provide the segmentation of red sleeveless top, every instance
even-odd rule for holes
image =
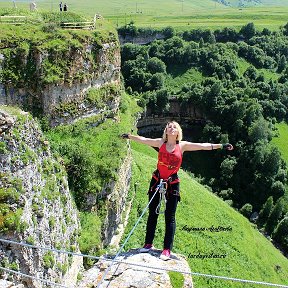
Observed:
[[[170,153],[166,150],[166,143],[163,143],[159,150],[157,168],[160,174],[160,178],[163,179],[167,179],[173,174],[174,174],[178,172],[182,163],[182,155],[179,143],[177,143],[174,150]]]

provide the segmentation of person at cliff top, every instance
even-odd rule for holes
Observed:
[[[186,141],[182,141],[182,130],[179,124],[174,121],[168,122],[164,130],[162,138],[157,138],[153,139],[131,134],[121,134],[122,138],[131,140],[154,147],[159,148],[157,168],[153,173],[148,193],[150,201],[161,179],[167,183],[167,189],[165,195],[167,202],[166,201],[165,220],[165,229],[164,248],[160,257],[162,260],[166,260],[170,259],[170,254],[173,244],[176,226],[175,215],[178,201],[180,201],[179,179],[177,173],[179,171],[182,161],[182,154],[186,151],[211,150],[218,149],[233,150],[233,146],[229,143],[225,144],[199,143],[194,143]],[[148,252],[155,247],[152,246],[158,217],[157,207],[159,203],[160,193],[157,193],[153,199],[149,206],[149,212],[146,229],[145,245],[138,251],[143,252]]]

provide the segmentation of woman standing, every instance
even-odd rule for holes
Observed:
[[[122,138],[128,139],[154,147],[159,148],[158,157],[157,170],[153,173],[149,189],[149,201],[150,201],[161,179],[167,183],[166,199],[165,222],[165,229],[164,248],[160,257],[161,259],[166,260],[170,259],[170,254],[172,249],[176,226],[175,216],[177,204],[180,199],[179,179],[177,173],[181,166],[183,152],[188,151],[209,150],[220,149],[233,150],[233,146],[229,143],[225,144],[199,143],[194,143],[186,141],[182,141],[182,130],[179,124],[174,121],[168,122],[164,130],[162,138],[148,138],[136,135],[127,134],[123,134]],[[146,231],[145,243],[144,247],[140,249],[140,252],[148,252],[153,248],[153,244],[158,216],[157,207],[159,203],[160,193],[156,193],[156,194],[149,206],[149,214],[147,222]]]

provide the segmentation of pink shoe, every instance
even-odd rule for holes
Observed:
[[[160,256],[160,260],[161,259],[165,261],[169,260],[170,258],[171,252],[170,254],[170,249],[164,249],[161,254]]]
[[[139,249],[139,252],[142,253],[146,253],[155,248],[153,246],[152,244],[145,244],[144,247]]]

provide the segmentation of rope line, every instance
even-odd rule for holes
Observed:
[[[235,278],[223,276],[214,275],[195,272],[185,271],[178,270],[160,267],[155,267],[137,263],[118,260],[114,258],[114,259],[105,258],[104,261],[112,261],[120,264],[122,263],[127,265],[140,267],[147,268],[151,270],[156,270],[176,272],[193,276],[205,277],[210,278],[215,278],[223,280],[228,280],[237,282],[257,284],[261,285],[272,286],[277,287],[288,288],[288,285],[277,284],[265,282]],[[54,252],[67,254],[72,255],[85,257],[98,260],[102,257],[85,254],[72,252],[45,247],[36,246],[24,243],[17,242],[9,240],[1,239],[0,237],[0,242],[1,242],[23,246],[35,249],[41,249]],[[15,271],[0,267],[0,269],[13,273],[17,272]],[[28,275],[22,274],[29,278],[34,277]],[[37,280],[41,281],[40,279]],[[21,273],[19,272],[21,276]],[[66,286],[61,286],[64,287]]]
[[[210,278],[214,278],[224,280],[230,280],[230,281],[246,283],[256,284],[270,286],[286,288],[288,288],[288,286],[287,285],[277,284],[266,282],[257,281],[253,280],[242,279],[230,277],[222,276],[213,275],[200,273],[195,272],[191,272],[191,275],[206,277]]]
[[[25,243],[18,242],[10,240],[2,239],[0,237],[0,242],[22,246],[34,249],[39,249],[47,251],[55,252],[65,254],[76,256],[86,257],[89,258],[97,260],[101,259],[100,258],[99,256],[96,256],[85,254],[73,252],[68,251],[64,250],[60,250],[53,248],[37,246]]]
[[[97,286],[97,288],[100,288],[101,283],[102,283],[110,270],[112,266],[115,261],[114,261],[119,255],[122,251],[124,247],[128,241],[132,234],[136,228],[141,219],[145,213],[153,199],[158,191],[162,185],[162,181],[164,181],[161,179],[159,184],[155,190],[155,191],[149,202],[143,210],[141,215],[140,216],[137,220],[135,224],[126,238],[124,242],[117,253],[113,259],[111,263],[105,271],[105,272],[102,276],[100,281]]]
[[[117,260],[115,262],[121,263],[122,264],[126,264],[131,266],[135,266],[144,268],[148,268],[150,270],[157,270],[173,272],[177,272],[183,274],[194,276],[198,276],[202,277],[213,278],[224,280],[228,280],[238,282],[256,284],[270,286],[286,288],[288,288],[288,286],[287,285],[277,284],[265,282],[237,278],[208,274],[179,270],[168,268],[160,267],[156,267],[143,264],[136,263]],[[110,260],[108,259],[104,259],[108,261]]]
[[[167,188],[167,183],[163,181],[164,182],[161,182],[162,178],[160,181],[162,184],[159,189],[159,195],[160,193],[159,199],[159,203],[157,207],[156,208],[155,213],[158,214],[164,214],[166,210],[166,203],[167,201],[165,196]],[[161,211],[161,206],[163,203],[163,208]]]
[[[8,273],[11,273],[16,274],[24,278],[27,278],[37,280],[43,282],[52,286],[53,287],[59,287],[68,288],[68,287],[51,281],[41,278],[37,278],[37,277],[25,274],[18,271],[16,271],[2,267],[0,265],[0,270],[2,270]]]

